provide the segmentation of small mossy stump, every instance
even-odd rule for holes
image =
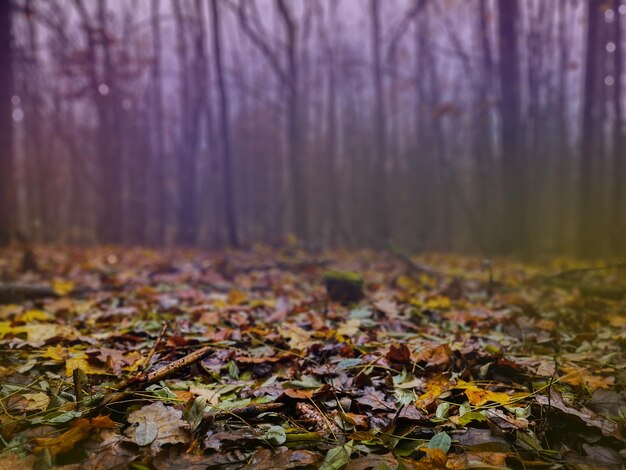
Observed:
[[[361,275],[355,272],[334,270],[328,271],[324,274],[323,279],[329,299],[347,305],[357,302],[364,297],[363,287],[364,281]]]

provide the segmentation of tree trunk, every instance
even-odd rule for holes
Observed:
[[[613,139],[613,190],[612,251],[620,254],[624,253],[625,245],[623,239],[626,226],[624,222],[625,213],[623,207],[626,202],[624,184],[626,165],[624,153],[623,114],[623,101],[624,97],[623,90],[623,62],[624,58],[622,41],[623,37],[622,30],[622,16],[619,12],[619,8],[624,5],[623,0],[614,0],[615,28],[615,37],[614,42],[616,46],[614,53],[614,63],[615,91],[613,99],[614,114]]]
[[[300,115],[300,89],[297,57],[298,43],[298,31],[294,20],[285,0],[276,0],[276,4],[286,32],[287,78],[287,119],[289,171],[291,179],[293,198],[293,221],[296,235],[306,243],[309,237],[308,228],[308,209],[306,197],[307,190],[301,136]]]
[[[371,32],[371,44],[373,65],[372,70],[372,76],[374,84],[374,98],[373,121],[375,140],[373,162],[373,170],[370,191],[373,196],[372,205],[372,215],[374,226],[372,245],[378,248],[384,248],[389,239],[390,231],[387,209],[386,159],[387,155],[386,126],[386,116],[382,70],[381,50],[380,0],[370,0]]]
[[[12,1],[6,0],[0,3],[0,70],[3,70],[0,74],[0,246],[8,244],[17,215],[16,200],[14,193],[15,184],[14,179],[13,138],[12,103],[13,90],[12,51]]]
[[[195,128],[197,124],[194,119],[195,111],[199,109],[197,102],[193,107],[191,96],[191,86],[192,82],[189,77],[188,52],[186,34],[187,29],[182,7],[183,2],[179,0],[173,0],[173,6],[175,18],[180,80],[181,120],[182,129],[178,149],[177,161],[178,165],[177,171],[178,209],[178,231],[177,235],[178,243],[185,246],[193,245],[195,241],[197,216],[195,206],[196,182],[196,160],[197,138],[195,134]]]
[[[596,46],[598,39],[599,17],[602,0],[587,0],[587,27],[585,77],[584,78],[582,120],[582,134],[579,182],[580,190],[580,196],[578,219],[578,251],[580,256],[589,256],[594,254],[595,248],[595,226],[598,218],[593,214],[595,209],[594,178],[594,164],[593,155],[595,147],[596,131],[596,120],[599,116],[599,107],[596,100],[597,80],[598,76],[597,69]]]
[[[167,192],[165,181],[165,137],[163,103],[162,62],[162,50],[160,8],[160,0],[152,0],[151,7],[151,24],[153,47],[153,58],[151,76],[153,91],[154,121],[154,136],[152,142],[153,147],[152,174],[152,199],[155,206],[150,228],[148,232],[148,243],[162,244],[164,240],[166,214],[165,207],[165,200]]]
[[[228,242],[231,246],[236,247],[239,245],[239,241],[236,222],[236,213],[234,199],[234,178],[232,166],[232,159],[231,142],[229,120],[229,103],[223,68],[222,59],[220,8],[218,0],[211,0],[213,37],[215,68],[217,76],[218,87],[220,106],[220,127],[222,142],[222,158],[224,175],[224,183],[225,193],[223,198],[224,202],[224,211],[226,223]]]
[[[503,204],[503,229],[501,250],[504,254],[517,253],[526,254],[527,245],[526,206],[526,185],[522,155],[521,127],[520,82],[520,72],[519,68],[520,60],[517,31],[519,12],[518,0],[499,0],[499,13],[498,24],[499,50],[500,107],[501,127],[500,131],[502,158]]]

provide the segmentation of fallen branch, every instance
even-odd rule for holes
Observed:
[[[0,284],[0,304],[20,303],[29,300],[33,300],[50,297],[58,297],[58,295],[50,286],[23,285],[21,284]]]
[[[542,276],[544,279],[570,277],[575,275],[587,273],[614,269],[622,269],[626,268],[626,262],[621,262],[619,263],[611,264],[599,267],[593,267],[579,268],[567,270],[553,275],[546,276]]]
[[[104,397],[100,403],[90,414],[93,414],[94,410],[98,409],[122,400],[130,394],[139,389],[156,382],[160,381],[189,366],[202,359],[213,350],[213,346],[206,346],[151,372],[143,372],[135,376],[128,380],[122,382],[114,387],[115,391],[109,395]]]
[[[270,402],[272,403],[267,403],[255,404],[238,408],[234,408],[230,410],[218,410],[205,412],[202,419],[213,421],[233,417],[243,419],[252,417],[267,412],[273,411],[283,407],[285,403]]]
[[[144,369],[148,368],[151,360],[159,346],[162,342],[165,334],[169,326],[167,321],[164,321],[161,330],[147,356],[144,362]]]
[[[554,287],[566,290],[579,290],[582,295],[588,297],[597,297],[612,300],[620,300],[626,297],[626,288],[622,287],[606,285],[590,285],[577,281],[550,276],[548,277],[533,278],[533,281]]]
[[[392,254],[404,263],[408,269],[414,273],[419,275],[423,274],[437,278],[441,278],[442,274],[438,272],[427,266],[417,263],[411,259],[408,255],[398,248],[397,246],[390,244],[389,247],[389,252]]]

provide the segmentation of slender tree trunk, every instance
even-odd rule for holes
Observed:
[[[11,0],[0,1],[0,70],[3,70],[0,74],[0,246],[7,244],[14,228],[17,215],[16,200],[14,192],[15,184],[13,153],[13,127],[12,114],[13,78],[12,59],[13,55],[12,34],[12,13]]]
[[[288,93],[287,102],[287,120],[289,168],[293,197],[293,219],[296,235],[306,243],[309,237],[308,222],[308,208],[306,196],[307,191],[306,184],[306,172],[302,146],[300,114],[300,96],[299,75],[297,55],[298,45],[298,29],[285,0],[276,0],[276,4],[286,32],[287,80]]]
[[[624,82],[623,75],[624,71],[623,37],[623,27],[622,16],[619,12],[619,8],[624,5],[623,0],[614,0],[615,28],[614,40],[616,47],[613,58],[614,62],[615,92],[613,99],[614,116],[613,137],[613,192],[612,249],[613,253],[623,253],[625,248],[623,239],[626,226],[624,219],[625,215],[623,208],[626,203],[626,191],[624,187],[624,179],[626,175],[626,157],[624,153],[623,106],[624,95],[623,90]]]
[[[527,250],[526,201],[526,181],[522,150],[521,132],[520,73],[519,67],[520,59],[518,44],[518,33],[519,7],[518,0],[499,0],[499,13],[498,23],[499,49],[500,106],[501,126],[500,132],[502,156],[503,206],[503,231],[501,250],[505,253],[520,253],[525,254]]]
[[[165,207],[165,199],[168,192],[165,183],[165,135],[163,105],[162,60],[162,49],[160,7],[160,0],[152,0],[151,7],[151,21],[153,56],[151,75],[153,91],[154,123],[152,174],[152,193],[155,207],[150,229],[148,233],[148,243],[162,244],[164,240],[166,214]]]
[[[474,132],[476,140],[474,147],[476,164],[478,169],[478,186],[477,194],[483,226],[487,228],[485,242],[490,253],[494,250],[493,245],[495,241],[492,235],[495,230],[494,217],[494,205],[491,195],[494,189],[493,170],[494,161],[493,154],[493,131],[491,115],[491,104],[492,96],[490,92],[493,88],[493,57],[489,35],[487,0],[479,0],[477,29],[479,34],[479,39],[481,51],[481,64],[482,80],[476,80],[479,85],[478,94],[478,108],[479,117],[477,121],[478,127]]]
[[[25,176],[28,185],[27,198],[27,228],[29,240],[49,240],[53,235],[51,228],[52,221],[48,216],[52,194],[50,190],[50,184],[53,179],[52,169],[49,164],[50,157],[43,154],[41,115],[41,84],[38,78],[40,72],[40,68],[37,40],[37,28],[34,16],[32,0],[25,3],[26,15],[29,59],[27,66],[28,72],[24,78],[25,85],[21,101],[27,117],[24,122],[25,133],[29,136],[25,143],[25,150],[27,154],[26,165],[29,174]]]
[[[372,245],[382,249],[388,241],[390,233],[387,202],[386,161],[387,157],[386,124],[386,112],[384,100],[384,92],[381,53],[381,33],[380,0],[370,0],[371,32],[371,44],[373,65],[372,70],[372,77],[374,85],[374,96],[373,123],[375,138],[374,153],[373,159],[374,163],[370,190],[373,196],[372,214],[374,225],[374,237]]]
[[[594,253],[596,244],[595,235],[595,225],[598,219],[593,213],[595,208],[594,181],[594,153],[596,134],[596,121],[599,117],[599,110],[596,101],[597,80],[598,74],[597,70],[596,49],[598,38],[599,17],[602,0],[587,0],[587,20],[586,57],[582,111],[582,133],[579,183],[580,189],[579,198],[580,196],[578,219],[578,251],[581,256],[589,256]]]
[[[102,212],[99,216],[99,239],[107,243],[120,243],[122,239],[123,228],[122,199],[123,186],[122,177],[122,161],[121,148],[119,140],[119,119],[115,115],[116,103],[118,96],[110,46],[107,16],[107,0],[98,0],[98,26],[101,44],[103,83],[97,85],[96,93],[100,93],[99,104],[102,118],[98,131],[100,138],[100,145],[103,152],[100,163],[101,167],[101,190]],[[103,87],[107,87],[105,92]]]
[[[226,84],[223,70],[222,57],[220,7],[218,0],[211,0],[213,39],[215,67],[217,77],[220,107],[220,127],[222,142],[222,160],[223,164],[225,193],[223,198],[224,200],[224,209],[229,245],[236,247],[239,245],[239,240],[236,221],[236,212],[234,198],[235,193],[234,188],[234,178],[232,166],[232,159],[231,142],[229,120],[229,104]]]
[[[193,111],[199,109],[198,102],[193,106],[191,95],[191,87],[192,81],[189,77],[188,53],[186,35],[186,26],[187,22],[183,15],[181,0],[173,0],[174,15],[175,17],[181,93],[180,92],[181,108],[181,140],[178,146],[177,164],[178,216],[178,243],[182,245],[191,245],[195,243],[197,217],[195,203],[196,186],[195,181],[197,138],[195,131],[197,114]]]

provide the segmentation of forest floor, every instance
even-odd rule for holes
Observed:
[[[168,252],[106,248],[88,249],[36,248],[37,270],[20,272],[21,252],[1,252],[0,319],[0,470],[29,468],[136,469],[239,468],[256,469],[320,468],[326,469],[561,468],[622,468],[625,460],[626,372],[626,275],[624,269],[576,270],[577,262],[562,260],[531,266],[500,259],[489,262],[453,255],[428,255],[409,259],[393,253],[325,253],[314,256],[294,249],[220,253],[174,250]],[[330,283],[328,269],[354,271],[364,278],[364,297],[352,285]],[[43,286],[37,291],[20,290],[33,285]]]

